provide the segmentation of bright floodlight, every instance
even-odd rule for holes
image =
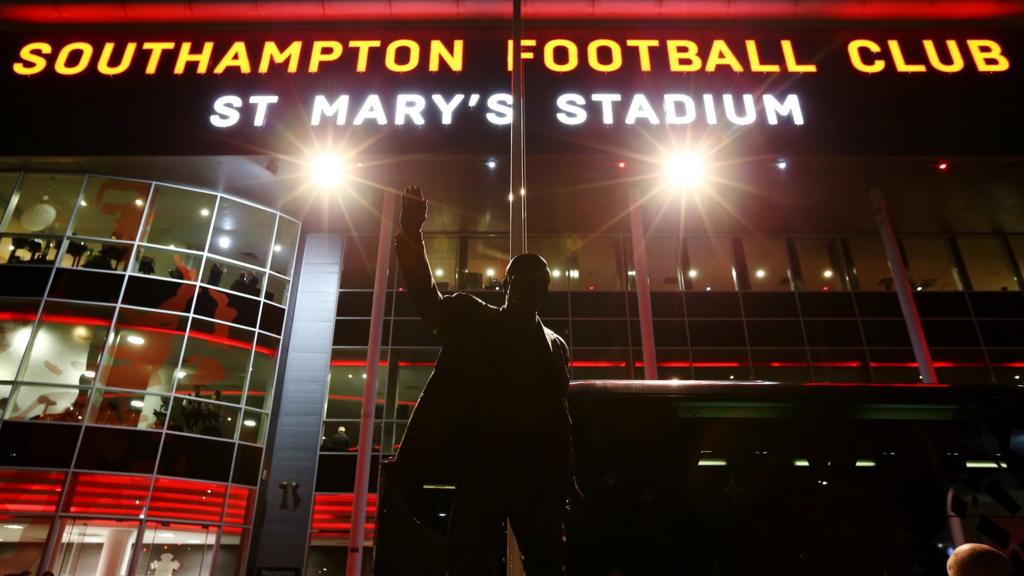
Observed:
[[[311,162],[310,167],[310,176],[314,184],[322,188],[334,188],[339,186],[343,181],[345,176],[344,163],[340,156],[329,154],[324,154],[315,157]]]
[[[691,189],[701,184],[705,177],[705,161],[701,156],[687,152],[672,155],[666,162],[664,176],[666,184],[670,187],[676,189]]]

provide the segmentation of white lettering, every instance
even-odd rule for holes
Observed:
[[[442,125],[449,125],[452,123],[454,111],[464,99],[464,94],[455,94],[450,101],[446,101],[441,94],[433,94],[431,98],[442,114]]]
[[[691,123],[696,119],[696,106],[694,101],[690,96],[683,94],[665,94],[664,99],[665,123],[671,125],[683,125]],[[684,108],[684,113],[680,116],[677,112],[676,104],[682,104]]]
[[[798,96],[794,94],[787,95],[781,104],[773,95],[765,94],[763,98],[764,107],[769,125],[778,125],[779,116],[784,116],[791,115],[793,120],[793,124],[799,126],[804,124],[804,120]]]
[[[602,108],[602,122],[607,125],[614,124],[613,103],[621,101],[622,98],[620,94],[610,93],[598,93],[590,95],[592,100],[601,104]]]
[[[261,127],[265,125],[269,105],[272,104],[277,103],[279,98],[275,95],[254,95],[249,98],[249,104],[256,104],[256,112],[254,118],[254,126]]]
[[[423,112],[426,107],[426,101],[424,97],[416,94],[399,94],[396,99],[395,121],[395,125],[404,125],[407,116],[414,124],[421,126],[425,124]]]
[[[214,127],[223,128],[231,127],[238,123],[240,116],[238,109],[242,106],[243,102],[240,97],[231,95],[219,97],[214,103],[214,114],[209,117],[211,123]]]
[[[560,111],[556,114],[556,118],[562,123],[568,125],[579,125],[585,122],[587,118],[587,113],[584,107],[586,100],[582,95],[572,93],[568,93],[559,96],[556,101],[556,105]]]
[[[635,94],[632,100],[625,119],[625,124],[630,125],[635,124],[638,118],[646,119],[651,125],[656,125],[660,123],[659,119],[653,108],[647,98],[642,94]]]
[[[336,125],[340,126],[346,124],[349,99],[349,95],[341,95],[331,104],[324,95],[319,94],[315,96],[311,119],[311,125],[316,126],[320,125],[322,118],[335,116]]]
[[[513,99],[511,94],[503,93],[505,94],[495,94],[490,96],[487,101],[487,107],[490,111],[486,113],[486,118],[490,123],[501,126],[512,124],[513,110],[512,106]]]
[[[380,97],[376,94],[370,94],[357,113],[352,124],[357,126],[361,125],[368,119],[372,119],[376,121],[378,125],[382,126],[387,125],[387,118]]]

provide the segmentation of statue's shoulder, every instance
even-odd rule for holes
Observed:
[[[547,338],[553,345],[558,347],[567,353],[568,349],[567,344],[563,338],[553,330],[547,327],[548,326],[543,326],[544,332]]]
[[[463,315],[484,314],[494,314],[498,312],[498,308],[486,303],[479,298],[470,294],[462,292],[457,292],[445,297],[445,300],[449,303],[448,305],[458,313]]]

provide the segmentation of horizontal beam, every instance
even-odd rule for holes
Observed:
[[[511,18],[512,0],[198,0],[174,2],[56,0],[47,2],[15,1],[0,5],[0,23],[81,24],[272,23],[371,21],[434,21],[499,20]],[[806,21],[1002,21],[1024,17],[1024,2],[1009,0],[976,0],[968,2],[947,0],[610,0],[522,0],[524,18],[542,21],[610,21],[625,20],[744,21],[754,20],[775,21],[799,20]]]

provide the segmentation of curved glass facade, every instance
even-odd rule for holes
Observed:
[[[156,182],[77,174],[3,173],[0,177],[0,424],[0,573],[45,570],[44,565],[63,575],[155,573],[167,552],[183,567],[174,574],[242,574],[263,455],[300,223],[276,212],[226,195]]]

